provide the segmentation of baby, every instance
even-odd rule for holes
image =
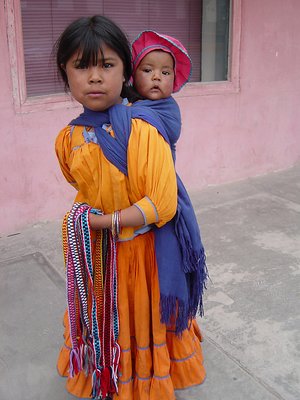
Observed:
[[[174,162],[176,158],[176,144],[181,134],[181,118],[179,106],[171,94],[177,92],[190,80],[192,69],[192,63],[187,51],[180,41],[172,37],[149,30],[145,30],[132,42],[132,56],[133,70],[131,81],[133,88],[138,94],[132,106],[127,108],[132,108],[132,115],[145,120],[155,126],[159,132],[170,145]],[[205,254],[196,217],[188,194],[181,180],[177,174],[178,200],[177,212],[173,221],[162,228],[154,228],[157,237],[162,236],[162,248],[158,243],[155,248],[160,251],[166,255],[162,263],[169,264],[172,257],[171,251],[167,254],[167,235],[164,233],[173,229],[180,244],[182,257],[181,265],[174,267],[175,274],[179,274],[180,269],[190,274],[189,279],[194,285],[190,302],[190,315],[195,316],[197,309],[203,315],[203,305],[202,296],[208,274],[205,259]]]
[[[191,75],[192,66],[190,57],[182,44],[176,39],[170,36],[164,35],[150,30],[142,31],[132,44],[132,48],[133,70],[132,81],[134,89],[138,92],[142,99],[157,100],[168,98],[171,94],[179,91],[188,81]]]

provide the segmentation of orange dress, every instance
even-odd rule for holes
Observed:
[[[74,186],[78,191],[75,201],[84,202],[107,213],[126,208],[134,204],[140,209],[144,216],[145,226],[133,228],[123,228],[117,245],[118,283],[118,305],[120,326],[118,343],[121,349],[121,353],[118,384],[119,390],[114,396],[114,400],[170,400],[175,399],[174,389],[181,389],[201,383],[205,377],[201,347],[201,335],[196,321],[192,321],[190,329],[185,330],[180,338],[175,335],[174,328],[160,323],[160,296],[158,274],[155,252],[154,235],[148,225],[155,224],[160,227],[170,220],[175,214],[177,205],[177,192],[176,179],[172,157],[169,146],[155,128],[141,120],[136,119],[132,121],[132,129],[128,146],[128,177],[122,173],[106,159],[101,149],[94,141],[93,131],[89,131],[80,126],[64,128],[59,134],[56,141],[56,151],[62,171],[68,182]],[[65,342],[60,352],[57,366],[60,374],[67,377],[67,391],[80,398],[91,398],[91,377],[81,372],[73,378],[68,377],[69,363],[70,341],[67,311],[64,318],[65,330],[64,334]]]

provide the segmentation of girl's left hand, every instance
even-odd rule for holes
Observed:
[[[111,228],[111,215],[98,215],[91,213],[89,215],[89,221],[91,229],[96,230]]]

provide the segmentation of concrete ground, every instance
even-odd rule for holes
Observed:
[[[203,385],[176,392],[177,400],[296,400],[300,399],[300,340],[299,336],[300,248],[300,165],[288,170],[232,184],[212,187],[192,195],[207,253],[207,261],[211,279],[205,297],[205,317],[199,320],[204,336],[203,346],[207,376]],[[55,364],[62,337],[61,317],[65,306],[64,278],[60,235],[60,221],[36,224],[21,232],[0,238],[0,400],[70,400],[74,398],[66,393],[63,379],[57,376]]]

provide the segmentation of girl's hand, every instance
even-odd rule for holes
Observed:
[[[98,215],[91,213],[89,215],[89,221],[91,229],[96,230],[111,228],[111,216],[110,214],[106,215]]]
[[[139,208],[134,205],[120,211],[120,227],[130,227],[143,226],[145,222],[143,215],[139,209]],[[89,221],[91,229],[96,230],[105,229],[109,228],[110,230],[112,226],[112,214],[98,215],[89,212]]]

